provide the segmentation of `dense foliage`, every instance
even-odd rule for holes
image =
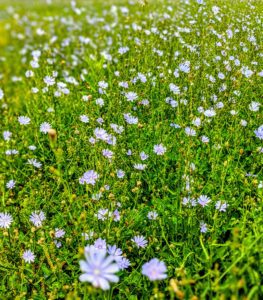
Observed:
[[[211,0],[119,1],[6,1],[0,2],[0,102],[1,108],[0,171],[1,193],[0,216],[0,299],[7,299],[262,299],[263,258],[262,254],[263,136],[262,92],[263,88],[262,1],[215,1]]]

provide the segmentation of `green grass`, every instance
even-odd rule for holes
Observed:
[[[0,228],[0,299],[221,299],[261,299],[263,295],[262,283],[263,263],[262,246],[263,144],[254,131],[262,125],[262,72],[263,68],[262,35],[262,1],[218,1],[206,0],[202,6],[195,1],[150,1],[144,6],[126,1],[77,1],[76,7],[83,10],[80,14],[72,9],[69,1],[54,1],[50,6],[43,1],[2,1],[0,5],[0,86],[4,93],[1,103],[0,132],[11,131],[10,141],[0,138],[0,213],[9,213],[14,220],[9,228]],[[89,283],[79,281],[80,271],[79,261],[83,258],[84,248],[99,238],[105,239],[108,245],[117,245],[132,264],[128,268],[117,273],[120,279],[107,292],[95,288]],[[167,278],[161,281],[152,282],[141,273],[142,265],[156,257],[167,265]],[[69,95],[53,96],[58,86],[52,85],[43,93],[45,76],[53,76],[53,71],[58,71],[56,82],[65,82],[69,91]],[[103,141],[89,143],[96,127],[101,127],[116,137],[116,145],[110,145]],[[87,170],[94,170],[100,175],[95,185],[81,185],[78,180]],[[95,217],[100,209],[119,210],[120,220],[116,222],[109,216],[103,221]],[[185,197],[198,200],[201,195],[207,195],[211,200],[207,206],[182,204]],[[46,217],[41,227],[35,227],[29,219],[32,212],[42,210]],[[56,131],[57,139],[52,141],[51,135],[40,132],[40,125],[47,121]],[[135,235],[143,235],[148,241],[147,247],[138,249],[131,240]],[[190,73],[178,72],[180,77],[175,77],[174,72],[184,60],[190,62]],[[60,248],[55,247],[55,228],[62,228],[65,232]],[[33,50],[40,50],[39,67],[34,69],[30,64]],[[35,253],[35,261],[29,264],[21,257],[28,248]],[[127,112],[138,118],[138,124],[128,124],[123,117]],[[166,148],[164,155],[156,155],[153,150],[156,144],[163,144]],[[139,98],[132,102],[127,101],[123,92],[136,92]],[[103,95],[98,92],[98,84],[102,80],[109,84]],[[28,116],[31,120],[29,125],[19,125],[18,116]],[[111,161],[102,155],[102,149],[110,149],[114,154]],[[180,95],[174,94],[168,86],[172,83],[180,87]],[[34,157],[43,166],[38,169],[27,162]],[[145,83],[133,80],[140,72],[148,78]],[[111,127],[113,123],[124,127],[121,134],[115,133]],[[213,117],[206,117],[202,110],[214,109],[217,114]],[[219,211],[215,206],[218,201],[227,204],[226,211]],[[158,212],[157,220],[150,220],[147,216],[150,211]],[[141,171],[133,168],[138,163],[147,164],[146,170]],[[188,136],[185,131],[188,126],[196,131],[196,136]],[[85,240],[82,233],[95,232],[91,240]],[[169,96],[178,103],[174,108],[165,100]],[[6,184],[12,179],[16,181],[14,189],[7,189]],[[119,48],[128,46],[130,51],[122,55],[118,53]],[[200,232],[201,221],[207,224],[207,233]],[[89,116],[89,123],[80,122],[80,115]],[[253,71],[251,76],[244,76],[244,66]],[[143,151],[150,156],[143,162],[139,154]],[[115,172],[120,169],[126,172],[121,180]],[[11,148],[20,152],[15,155],[5,155]],[[26,78],[25,72],[33,69],[34,77]],[[97,98],[104,98],[104,107],[96,104]],[[250,109],[251,102],[257,102],[259,110]],[[91,39],[87,44],[81,42],[79,36]],[[118,82],[128,82],[129,88],[120,87]],[[200,118],[201,126],[193,125],[195,118]],[[75,78],[77,85],[66,81],[69,77]],[[212,6],[221,8],[218,14],[213,13]],[[91,99],[86,102],[81,99],[85,95],[91,95]],[[209,143],[202,142],[201,136],[209,137]],[[103,53],[111,54],[112,59],[107,61]],[[46,32],[42,35],[36,34],[39,27]],[[150,102],[148,106],[140,103],[144,98]],[[234,34],[232,38],[227,37],[229,28]],[[100,200],[94,200],[94,195],[101,193]],[[31,145],[37,146],[35,151],[27,149]],[[97,123],[97,118],[103,118],[104,124]],[[171,127],[171,123],[179,124],[180,128]],[[128,7],[129,13],[122,12],[123,7]],[[248,123],[245,127],[240,124],[243,119]],[[129,148],[133,151],[131,156],[126,155]],[[65,47],[65,39],[70,39],[70,43]],[[225,79],[217,78],[221,71]],[[32,93],[32,88],[39,88],[37,93]],[[222,101],[223,108],[216,107]],[[13,76],[22,78],[18,82]]]

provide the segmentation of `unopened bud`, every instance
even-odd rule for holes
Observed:
[[[55,142],[57,139],[57,133],[55,129],[50,129],[48,132],[49,137],[52,142]]]

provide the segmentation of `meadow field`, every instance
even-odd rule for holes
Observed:
[[[263,1],[243,0],[114,0],[110,1],[92,0],[25,0],[0,0],[0,284],[0,300],[35,300],[49,299],[86,300],[212,299],[225,300],[263,300],[263,209],[263,100]]]

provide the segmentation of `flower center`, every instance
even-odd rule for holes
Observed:
[[[94,269],[94,275],[99,275],[101,273],[99,269]]]

